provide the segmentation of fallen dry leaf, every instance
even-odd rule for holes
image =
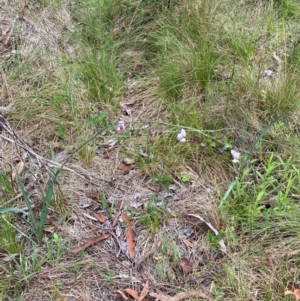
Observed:
[[[285,295],[290,295],[290,294],[294,296],[296,300],[300,300],[300,289],[296,289],[292,291],[288,290],[285,292]]]
[[[135,169],[135,164],[125,165],[127,164],[122,163],[121,162],[117,168],[116,172],[119,173],[125,173],[133,169],[134,167]]]
[[[267,208],[271,208],[269,207],[276,206],[277,204],[277,202],[273,200],[267,199],[263,199],[265,200],[262,200],[258,203],[261,205],[267,206],[265,207]]]
[[[122,212],[121,211],[121,216],[123,221],[127,223],[127,225],[131,227],[131,223],[129,218]]]
[[[110,238],[110,234],[103,234],[105,235],[98,236],[81,245],[80,245],[72,250],[71,252],[74,254],[75,254],[88,247],[100,241],[108,238],[109,236]]]
[[[104,223],[106,220],[105,216],[101,214],[97,213],[94,213],[94,217],[101,223]]]
[[[193,269],[191,264],[188,259],[184,258],[182,258],[179,264],[182,269],[183,273],[186,274],[190,273]]]
[[[146,187],[150,190],[154,192],[159,193],[159,189],[158,189],[151,185],[147,184],[146,183]]]
[[[14,170],[12,172],[11,179],[13,182],[17,174],[19,175],[21,174],[23,170],[25,165],[24,163],[25,162],[21,160],[16,166]]]
[[[49,227],[45,227],[44,230],[46,232],[52,233],[54,231],[55,227],[56,226],[47,226]]]
[[[135,300],[139,300],[139,298],[138,293],[134,290],[129,288],[125,288],[127,289],[124,289],[124,293],[125,292],[135,299]],[[142,301],[147,301],[146,299],[142,299]]]
[[[127,223],[128,227],[126,234],[126,239],[128,252],[131,259],[135,257],[135,253],[134,246],[135,248],[134,237],[134,233],[131,227],[131,223],[129,218],[122,212],[121,211],[121,216],[124,222],[125,221]]]
[[[84,216],[92,220],[96,221],[98,220],[94,217],[88,214],[84,213],[82,213]]]
[[[146,297],[149,292],[149,283],[148,280],[145,284],[145,285],[138,299],[138,301],[146,300],[144,298]]]
[[[138,293],[134,290],[129,288],[125,288],[127,289],[124,289],[124,293],[125,292],[131,296],[135,299],[138,300]]]
[[[150,296],[156,298],[155,301],[179,301],[193,296],[198,297],[209,300],[209,301],[213,301],[213,297],[202,292],[198,291],[190,291],[186,292],[183,292],[179,293],[172,297],[170,296],[164,295],[161,293],[158,294],[154,293],[150,293]]]
[[[135,256],[135,252],[134,247],[135,247],[134,238],[134,234],[132,229],[129,225],[129,227],[126,233],[126,239],[128,251],[130,257],[132,260]]]
[[[182,240],[188,247],[193,248],[194,247],[193,243],[188,240],[184,238],[182,238]]]

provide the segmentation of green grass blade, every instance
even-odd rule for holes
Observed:
[[[31,224],[31,227],[30,227],[35,234],[39,233],[38,232],[38,229],[37,224],[31,204],[26,192],[22,183],[19,176],[18,173],[16,177],[18,185],[20,189],[24,200],[29,212],[29,216]]]
[[[31,230],[35,235],[34,229],[33,229],[31,224],[24,218],[19,214],[21,213],[26,215],[27,213],[24,211],[18,208],[15,208],[11,207],[9,208],[0,208],[0,214],[11,214],[13,215],[17,218],[23,221]]]
[[[22,209],[11,207],[7,207],[9,208],[0,208],[0,214],[11,213],[9,214],[17,213],[21,213],[26,214],[25,211],[21,210]]]
[[[236,180],[232,181],[228,187],[228,188],[225,193],[221,200],[220,205],[219,204],[220,208],[224,202],[227,198],[234,187],[236,183]]]
[[[52,198],[53,194],[53,187],[56,179],[59,173],[59,170],[54,173],[51,172],[50,174],[50,178],[48,182],[48,185],[45,197],[44,197],[42,209],[41,208],[40,222],[38,230],[38,237],[39,241],[41,241],[45,225],[47,217],[48,211],[48,207]]]
[[[299,104],[296,104],[292,106],[292,107],[285,111],[281,114],[275,119],[267,126],[266,126],[257,138],[250,148],[247,156],[246,161],[248,161],[257,145],[259,142],[269,130],[274,124],[285,117],[289,113],[295,109],[298,105]]]

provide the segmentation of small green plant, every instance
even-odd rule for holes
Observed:
[[[108,283],[112,284],[114,280],[115,276],[114,271],[110,269],[108,265],[107,264],[106,269],[107,273],[104,273],[99,271],[99,273],[103,279],[105,279]]]
[[[103,191],[100,196],[100,201],[101,209],[106,210],[107,210],[108,206],[108,205],[105,193]]]
[[[0,207],[6,201],[8,201],[14,194],[14,190],[12,184],[9,180],[9,176],[0,174]]]
[[[171,239],[166,235],[165,234],[162,238],[162,245],[161,247],[162,253],[168,257],[172,263],[172,264],[174,267],[178,265],[180,258],[180,253],[179,248],[177,242]]]
[[[158,205],[156,199],[152,199],[145,205],[145,209],[143,213],[139,218],[139,220],[144,227],[150,228],[153,233],[154,231],[154,233],[158,231],[160,219],[168,216],[168,213],[166,208],[164,204],[160,205]]]
[[[179,248],[176,241],[170,239],[167,235],[163,235],[162,239],[161,240],[162,244],[158,254],[157,255],[162,258],[156,263],[155,271],[156,275],[156,276],[160,278],[160,279],[167,280],[172,283],[174,283],[176,278],[176,276],[173,269],[177,268],[180,260],[180,253]]]
[[[212,249],[217,250],[220,248],[219,242],[225,237],[225,234],[223,233],[222,232],[217,235],[215,235],[209,230],[207,233],[206,237],[207,241],[212,248]]]
[[[214,301],[222,300],[223,296],[224,298],[225,293],[222,292],[218,290],[218,289],[215,284],[216,283],[213,283],[212,288],[213,293],[214,297]]]
[[[13,260],[13,264],[11,263],[7,269],[9,271],[10,269],[10,276],[12,281],[15,282],[15,285],[18,286],[22,285],[24,282],[28,284],[30,279],[40,271],[41,267],[45,264],[48,259],[49,258],[45,257],[41,254],[39,249],[34,249],[31,255],[30,256],[24,255],[26,254],[21,254],[17,257],[13,257],[12,260]],[[13,275],[15,270],[19,271],[18,272],[17,275]]]
[[[92,126],[98,127],[103,126],[107,126],[108,124],[108,122],[107,117],[105,112],[101,112],[101,113],[96,116],[97,117],[87,119],[86,121],[86,125],[89,126],[94,125]]]
[[[56,233],[53,233],[52,239],[46,239],[47,251],[46,253],[45,251],[44,257],[46,257],[49,263],[50,263],[54,266],[57,266],[62,259],[63,257],[63,252],[66,248],[66,244],[64,242],[63,238]]]
[[[102,192],[100,196],[100,201],[101,209],[106,210],[107,212],[108,217],[111,218],[114,212],[115,208],[115,202],[116,201],[112,200],[112,203],[109,205],[104,192]]]
[[[185,183],[190,181],[190,177],[191,179],[190,175],[186,174],[182,173],[184,174],[180,174],[178,177],[181,181]]]
[[[11,222],[10,215],[6,214],[7,215],[1,215],[0,218],[0,242],[1,248],[2,248],[9,254],[14,254],[19,253],[20,249],[20,245],[17,240],[16,233],[17,231],[15,227],[14,228]]]
[[[66,139],[68,138],[68,134],[65,128],[62,124],[58,124],[57,129],[58,133],[61,138]]]
[[[155,180],[156,184],[160,185],[161,186],[168,192],[170,191],[169,186],[172,181],[172,180],[168,175],[156,174],[152,176],[151,175],[151,179]]]
[[[23,221],[30,229],[32,234],[35,236],[39,243],[43,242],[42,241],[43,233],[46,222],[48,211],[48,207],[52,197],[53,193],[53,188],[55,180],[58,175],[59,171],[54,171],[54,170],[50,173],[49,177],[47,189],[43,201],[42,208],[38,219],[35,215],[31,203],[18,174],[16,175],[17,182],[22,194],[23,198],[28,209],[29,214],[28,215],[29,221],[23,217],[20,213],[27,215],[21,210],[17,208],[8,208],[0,209],[0,214],[4,214],[7,213],[12,214]]]

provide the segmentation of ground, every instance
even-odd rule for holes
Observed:
[[[155,300],[162,301],[195,300],[290,300],[298,299],[299,275],[299,150],[299,54],[300,10],[296,0],[272,1],[192,0],[188,1],[87,0],[83,1],[46,0],[24,3],[18,0],[2,1],[0,15],[1,68],[0,119],[0,300]]]

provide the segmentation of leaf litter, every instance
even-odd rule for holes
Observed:
[[[135,252],[134,247],[135,249],[134,234],[133,229],[132,229],[130,220],[129,219],[123,212],[121,212],[121,216],[124,222],[128,223],[127,224],[126,239],[128,251],[130,257],[132,260],[135,256]]]
[[[142,301],[147,299],[143,299],[148,295],[149,291],[149,281],[146,281],[145,285],[138,299],[138,301]]]
[[[210,294],[206,294],[203,292],[193,290],[191,291],[183,292],[179,293],[174,296],[171,296],[165,295],[161,293],[157,294],[158,293],[150,293],[150,296],[155,298],[155,301],[178,301],[183,300],[190,297],[198,297],[212,301],[214,300],[212,296]]]
[[[102,214],[98,213],[94,213],[94,217],[101,223],[104,223],[106,221],[106,217]]]
[[[193,268],[192,265],[188,259],[184,258],[182,258],[179,264],[182,269],[182,270],[185,275],[191,272],[192,272]]]
[[[123,209],[124,202],[130,200],[135,191],[139,190],[141,195],[141,200],[139,204],[149,200],[149,190],[145,191],[145,179],[138,174],[133,178],[129,184],[131,189],[128,189],[127,184],[122,186],[122,180],[112,184],[109,180],[107,180],[107,186],[105,186],[99,177],[99,170],[105,170],[102,175],[104,179],[110,179],[109,173],[111,172],[111,164],[110,160],[105,160],[108,162],[100,162],[106,165],[105,169],[102,164],[99,169],[95,167],[87,169],[86,166],[81,167],[84,174],[89,175],[89,179],[94,179],[94,184],[104,190],[115,199],[121,204],[119,210],[115,215],[112,224],[112,230],[118,221],[118,217]],[[79,241],[84,241],[88,234],[90,234],[91,229],[87,227],[86,219],[81,219],[79,214],[82,210],[79,205],[79,201],[88,202],[92,201],[99,202],[99,195],[97,190],[86,193],[84,201],[78,193],[81,187],[85,187],[87,179],[83,181],[83,177],[74,180],[70,175],[66,175],[60,183],[66,191],[66,201],[73,205],[74,203],[73,215],[69,227],[65,230],[71,239]],[[156,280],[149,270],[153,270],[151,264],[155,265],[155,261],[149,258],[155,251],[155,248],[161,246],[155,246],[149,251],[144,254],[139,263],[144,263],[145,267],[132,272],[138,272],[142,277],[145,283],[151,278],[151,284],[155,286],[164,281],[160,279]],[[75,254],[110,237],[111,233],[107,233],[88,240],[70,251]],[[134,238],[135,234],[133,233],[132,226],[128,218],[126,238],[128,249],[131,258],[135,257],[134,249],[135,247]],[[95,284],[94,269],[90,269],[89,273],[84,272],[84,277],[81,278],[88,282],[82,282],[78,279],[77,285],[80,289],[83,284],[89,285],[94,288]],[[114,246],[113,243],[111,250],[109,247],[110,239],[107,244],[108,248],[104,250],[101,244],[93,247],[106,259],[107,254],[112,254]],[[144,245],[146,250],[148,249],[148,237],[146,245],[142,243],[145,238],[144,232],[140,230],[136,238],[140,245]],[[131,169],[135,168],[134,163],[126,160],[126,163],[133,163],[125,167],[125,162],[123,162],[119,169],[121,174],[126,173],[127,168]],[[125,258],[120,258],[122,265],[129,267],[127,273],[131,275],[132,267]],[[89,220],[102,222],[96,216],[86,215]],[[120,266],[113,256],[108,259],[114,261],[116,269],[119,271]],[[61,279],[55,278],[67,286],[69,279]],[[91,257],[87,259],[87,263],[99,259]],[[103,287],[102,297],[109,296]],[[169,229],[166,232],[163,226],[160,232],[168,234]],[[159,193],[159,189],[153,189],[154,195]],[[170,193],[169,201],[171,201],[173,196]],[[149,242],[154,245],[151,236]],[[131,207],[130,201],[126,204]],[[148,257],[147,267],[145,261]],[[72,174],[76,176],[80,176],[76,173]],[[183,190],[181,197],[185,194]],[[184,248],[180,251],[184,253]],[[32,283],[32,288],[36,284]],[[74,196],[79,198],[72,199]],[[115,158],[106,158],[113,160]],[[177,218],[178,215],[172,215]],[[38,300],[37,294],[35,299]],[[153,241],[157,241],[156,237]],[[124,270],[128,269],[123,267]],[[119,129],[122,131],[125,129]],[[76,164],[81,164],[77,162]]]
[[[295,299],[296,300],[300,300],[300,289],[294,289],[296,290],[291,290],[293,291],[289,290],[285,291],[285,295],[292,295]]]
[[[91,239],[85,243],[80,245],[72,250],[71,252],[74,254],[75,254],[81,251],[94,244],[98,242],[106,239],[110,237],[110,234],[106,234],[95,237]]]
[[[136,290],[130,288],[126,288],[125,290],[124,288],[124,292],[125,292],[135,299],[137,301],[146,301],[148,300],[143,297],[141,300],[140,298],[137,292],[138,291],[134,291]]]

